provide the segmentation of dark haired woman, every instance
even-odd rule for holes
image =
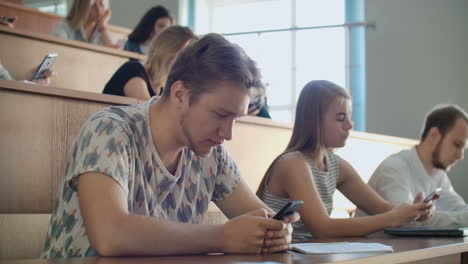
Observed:
[[[148,53],[150,45],[152,39],[156,36],[163,30],[173,24],[173,19],[169,11],[165,7],[161,6],[156,6],[147,11],[133,31],[128,37],[128,39],[124,46],[124,50],[135,52],[146,55]]]

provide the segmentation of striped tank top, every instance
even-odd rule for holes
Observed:
[[[328,152],[325,157],[327,167],[327,171],[323,171],[315,167],[311,160],[309,163],[317,190],[329,216],[333,208],[333,195],[336,189],[339,173],[339,157],[332,152]],[[273,196],[268,190],[268,183],[271,172],[265,180],[265,185],[263,191],[263,196],[262,198],[263,202],[276,212],[280,210],[289,200],[284,198]],[[297,222],[292,224],[294,230],[292,236],[293,242],[298,242],[306,240],[312,240],[313,236],[308,230],[302,221]],[[297,151],[284,154],[278,161],[293,155],[303,155],[301,152]],[[307,206],[306,200],[303,206]],[[310,159],[304,156],[308,161]]]

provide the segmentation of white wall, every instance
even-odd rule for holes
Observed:
[[[133,29],[146,12],[148,10],[152,7],[157,5],[161,5],[169,9],[174,18],[178,21],[179,0],[113,0],[109,0],[112,13],[110,21],[110,24],[129,28]]]
[[[455,103],[468,110],[468,0],[367,0],[365,5],[366,20],[376,22],[376,28],[366,30],[366,52],[367,112],[367,131],[372,132],[418,139],[425,114],[435,105],[442,102]],[[458,164],[449,174],[455,189],[468,201],[468,158]]]

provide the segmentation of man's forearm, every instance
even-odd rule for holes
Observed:
[[[436,211],[431,219],[426,220],[421,222],[413,222],[410,226],[416,227],[423,226],[445,227],[448,226],[458,226],[463,227],[468,226],[468,211]]]
[[[114,227],[112,231],[102,232],[97,235],[91,245],[102,256],[137,256],[187,254],[218,252],[222,252],[223,234],[223,225],[209,225],[181,223],[137,215],[128,215],[117,221],[119,225]]]

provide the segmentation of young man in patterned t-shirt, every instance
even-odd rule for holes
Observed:
[[[299,216],[295,214],[282,221],[270,219],[267,206],[259,200],[240,177],[239,170],[222,145],[223,141],[231,139],[235,119],[246,114],[251,97],[262,95],[264,91],[256,65],[240,48],[216,34],[209,34],[190,45],[180,53],[172,65],[162,97],[155,97],[144,104],[120,107],[110,107],[93,115],[82,128],[71,151],[65,175],[53,213],[42,257],[127,256],[181,254],[219,252],[244,253],[265,253],[283,251],[289,248],[292,230],[290,223],[298,220]],[[230,220],[223,225],[211,225],[201,224],[210,201],[214,201]]]

